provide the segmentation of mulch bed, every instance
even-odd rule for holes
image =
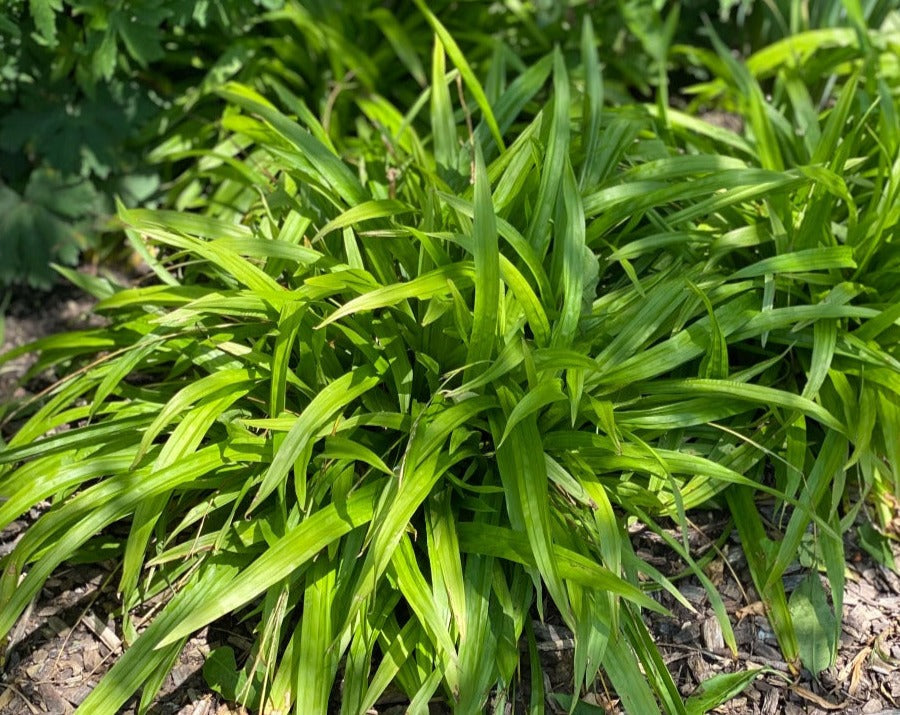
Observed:
[[[791,674],[781,655],[750,580],[739,544],[733,534],[706,570],[722,595],[740,648],[736,658],[726,647],[704,590],[692,576],[678,581],[679,590],[696,610],[690,612],[665,592],[658,599],[673,612],[670,618],[648,613],[645,619],[682,694],[689,696],[703,680],[715,674],[762,667],[767,668],[742,694],[715,712],[725,715],[808,715],[838,712],[853,715],[900,715],[900,577],[877,563],[847,540],[847,578],[841,643],[836,664],[814,679],[809,673]],[[109,564],[65,566],[50,579],[12,633],[7,646],[0,654],[0,712],[5,715],[66,714],[74,711],[122,650],[121,631],[111,616],[117,609],[114,593],[116,575]],[[192,637],[163,686],[151,715],[223,715],[244,712],[240,707],[225,703],[204,684],[200,670],[208,650],[228,642],[239,650],[248,643],[239,630],[217,624]],[[45,335],[91,324],[91,300],[70,288],[62,287],[50,294],[22,291],[15,296],[7,312],[3,351]],[[564,627],[535,624],[547,693],[570,690],[572,641]],[[671,577],[682,569],[656,535],[642,529],[631,534],[637,554]],[[0,401],[24,397],[42,387],[40,379],[22,389],[15,384],[30,362],[25,357],[0,368]],[[726,525],[720,513],[697,515],[701,522],[690,536],[694,549],[705,549]],[[41,514],[39,508],[0,532],[0,557],[9,553],[26,528]],[[599,679],[595,691],[584,698],[609,714],[622,712]],[[379,715],[404,711],[402,704],[381,703]],[[802,575],[799,571],[784,578],[790,590]],[[122,713],[133,714],[137,705],[133,701]]]
[[[60,284],[51,292],[21,287],[12,288],[13,294],[5,314],[2,344],[0,354],[43,337],[71,330],[83,329],[103,323],[101,319],[90,313],[95,300],[70,284]],[[0,366],[0,403],[23,398],[45,386],[40,379],[33,381],[27,389],[18,384],[21,377],[35,360],[34,356],[24,355]]]
[[[648,613],[645,619],[682,694],[688,697],[702,680],[720,673],[763,667],[778,672],[761,675],[738,697],[715,711],[724,715],[794,715],[836,712],[853,714],[900,713],[900,576],[875,562],[853,544],[851,533],[845,543],[847,558],[842,634],[836,663],[815,678],[807,671],[792,675],[781,654],[762,605],[754,589],[737,536],[732,534],[717,558],[705,570],[723,598],[732,623],[739,651],[736,658],[724,645],[721,632],[704,589],[693,576],[678,583],[679,590],[697,611],[693,614],[665,592],[659,600],[673,612],[670,618]],[[681,565],[671,563],[670,556],[659,557],[658,536],[644,532],[635,536],[637,553],[665,573],[675,573]],[[716,514],[707,514],[709,522],[690,535],[707,541],[716,537]],[[806,570],[797,567],[783,578],[789,594],[806,574]]]

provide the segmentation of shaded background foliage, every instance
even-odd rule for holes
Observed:
[[[0,216],[1,283],[23,282],[46,287],[53,279],[48,260],[75,263],[82,248],[100,248],[99,237],[107,230],[115,195],[131,205],[154,199],[160,187],[161,172],[146,164],[145,153],[165,128],[166,110],[189,88],[197,84],[209,67],[250,27],[255,16],[282,3],[229,1],[195,2],[184,0],[129,2],[64,2],[60,0],[36,0],[7,4],[0,15]]]

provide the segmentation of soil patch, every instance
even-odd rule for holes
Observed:
[[[714,712],[730,715],[820,714],[834,712],[856,715],[900,714],[900,579],[893,571],[877,563],[854,544],[850,534],[844,543],[847,560],[842,628],[836,663],[815,677],[805,670],[796,674],[785,664],[761,601],[752,586],[752,580],[736,533],[732,533],[714,558],[705,566],[705,573],[722,596],[739,647],[736,657],[727,647],[705,590],[693,575],[677,582],[678,589],[695,611],[688,610],[666,591],[658,599],[673,612],[672,618],[648,613],[644,618],[683,696],[691,695],[702,680],[718,674],[757,668],[766,669],[742,694]],[[645,531],[633,536],[637,554],[667,574],[676,575],[684,564],[672,563],[670,552],[657,536]],[[721,514],[709,513],[705,522],[697,515],[690,539],[694,557],[722,534]],[[795,565],[783,578],[789,596],[808,576],[809,570]],[[828,586],[823,576],[822,583],[827,593]]]
[[[96,301],[78,288],[69,284],[59,284],[51,291],[41,291],[24,287],[14,287],[10,301],[5,313],[0,354],[47,336],[66,331],[82,329],[102,324],[103,320],[91,314],[91,310]],[[44,386],[45,380],[35,380],[30,385],[19,386],[19,381],[36,359],[33,355],[22,355],[0,366],[0,403],[5,403],[13,399],[21,399]]]

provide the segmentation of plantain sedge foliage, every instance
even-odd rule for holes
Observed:
[[[574,692],[590,686],[601,669],[629,712],[701,713],[734,694],[754,673],[727,675],[684,703],[639,615],[660,606],[647,592],[666,588],[687,606],[672,583],[633,554],[624,526],[633,519],[660,533],[706,587],[730,648],[737,649],[724,604],[687,547],[689,510],[709,505],[731,508],[754,579],[788,662],[817,669],[822,657],[804,650],[805,637],[833,654],[843,580],[842,533],[872,504],[876,528],[889,495],[898,495],[898,189],[896,81],[883,80],[874,109],[859,70],[837,52],[829,108],[816,114],[815,143],[792,131],[809,107],[795,91],[768,102],[751,68],[722,59],[716,91],[726,102],[749,102],[750,131],[742,136],[671,110],[660,141],[656,106],[603,107],[593,37],[586,24],[577,66],[555,52],[515,77],[503,75],[490,97],[436,17],[425,14],[436,33],[430,85],[406,115],[375,94],[351,94],[359,110],[356,136],[330,139],[310,112],[301,123],[247,85],[225,84],[224,140],[244,148],[238,171],[197,173],[211,198],[203,214],[121,209],[120,217],[134,240],[144,241],[158,283],[137,289],[78,278],[98,295],[107,327],[40,340],[34,372],[54,367],[65,375],[37,402],[7,411],[7,420],[29,412],[0,455],[0,527],[47,499],[53,503],[4,560],[0,588],[0,634],[6,636],[49,575],[66,560],[117,557],[128,647],[78,711],[114,714],[138,691],[145,712],[188,636],[228,615],[245,619],[256,640],[241,669],[228,648],[212,652],[206,678],[222,693],[264,713],[365,713],[391,684],[406,693],[416,713],[437,697],[462,714],[500,707],[521,687],[520,641],[536,656],[531,618],[555,610],[576,636]],[[810,533],[831,587],[832,631],[804,633],[819,578],[810,579],[805,602],[786,595],[780,576]],[[776,503],[775,526],[766,526],[754,496]],[[534,711],[543,710],[542,687],[531,689]],[[662,529],[672,522],[684,531],[681,541]],[[138,629],[149,602],[161,607]]]

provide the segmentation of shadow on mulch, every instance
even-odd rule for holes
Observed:
[[[4,656],[3,673],[0,679],[0,713],[11,715],[42,713],[65,715],[74,711],[113,664],[124,648],[111,615],[117,609],[112,572],[108,567],[91,565],[65,568],[49,579],[36,602],[23,616],[12,633]],[[204,629],[188,642],[149,713],[153,715],[195,715],[230,712],[204,683],[201,672],[205,657],[212,646],[208,630]],[[137,699],[120,711],[125,715],[136,712]]]
[[[11,288],[11,299],[4,316],[0,354],[47,336],[62,332],[85,329],[104,324],[104,319],[90,313],[96,300],[73,285],[60,283],[49,292],[19,286]],[[38,377],[25,387],[17,383],[36,358],[31,355],[23,355],[0,366],[0,404],[24,398],[50,384],[50,376]]]

